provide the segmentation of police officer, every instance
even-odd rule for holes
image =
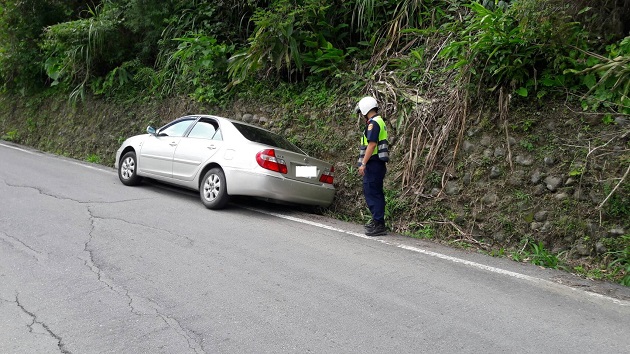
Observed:
[[[383,183],[386,172],[386,163],[389,159],[387,132],[384,120],[378,113],[378,105],[376,100],[372,97],[368,97],[361,98],[356,107],[356,112],[361,114],[364,118],[366,123],[365,129],[361,139],[360,153],[358,161],[359,170],[359,174],[363,176],[363,190],[367,205],[372,215],[372,220],[365,226],[366,236],[377,236],[386,234],[385,217],[385,198],[383,188]]]

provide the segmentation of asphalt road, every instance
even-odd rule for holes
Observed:
[[[583,280],[561,272],[446,248],[433,243],[392,235],[375,238],[361,237],[361,226],[297,212],[292,208],[241,200],[218,212],[205,209],[195,193],[151,182],[135,188],[122,185],[113,169],[49,155],[0,141],[0,353],[464,353],[630,353],[630,290],[621,286]]]

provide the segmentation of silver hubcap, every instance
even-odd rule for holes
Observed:
[[[204,194],[204,198],[208,201],[212,201],[216,199],[219,193],[221,187],[221,183],[218,175],[212,173],[206,180],[204,184],[204,188],[203,192]]]
[[[121,175],[124,179],[128,179],[132,177],[135,171],[135,162],[133,158],[132,157],[128,157],[122,162],[121,169]]]

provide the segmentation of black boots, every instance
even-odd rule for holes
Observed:
[[[370,236],[378,236],[385,235],[387,232],[386,227],[384,223],[372,220],[367,224],[365,226],[365,235]]]

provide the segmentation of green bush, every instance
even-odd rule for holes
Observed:
[[[539,97],[545,94],[544,86],[566,86],[566,80],[562,71],[572,66],[579,51],[568,46],[567,42],[581,45],[582,28],[567,20],[557,19],[537,13],[536,17],[523,10],[531,1],[518,2],[505,10],[505,6],[491,10],[476,2],[465,6],[471,9],[469,16],[464,22],[464,27],[459,34],[459,39],[448,44],[441,52],[441,56],[455,61],[448,69],[459,69],[464,74],[470,72],[474,81],[492,91],[503,88],[522,96],[528,96],[530,92],[540,90]]]
[[[58,1],[24,0],[22,1],[2,1],[0,7],[0,81],[2,88],[17,91],[29,90],[42,88],[46,78],[41,69],[44,60],[38,46],[41,37],[46,26],[65,21],[72,8],[76,7],[76,1]]]
[[[630,114],[630,35],[619,42],[611,45],[607,47],[607,55],[603,56],[592,52],[587,52],[591,56],[590,67],[582,71],[570,70],[570,72],[584,75],[582,81],[589,91],[582,103],[584,110],[590,109],[596,110],[602,107],[613,109],[626,114]]]
[[[608,266],[611,271],[612,269],[613,277],[616,276],[621,284],[625,286],[630,286],[630,234],[625,234],[627,235],[622,236],[619,242],[621,243],[618,250],[612,251],[607,254],[612,260]]]
[[[76,99],[83,96],[91,80],[96,77],[104,76],[123,62],[126,54],[125,37],[120,35],[119,30],[122,19],[122,10],[112,2],[106,1],[100,5],[88,11],[89,17],[82,19],[57,24],[47,28],[44,37],[41,48],[46,58],[45,65],[46,72],[52,81],[52,87],[61,83],[72,90],[71,97]]]

